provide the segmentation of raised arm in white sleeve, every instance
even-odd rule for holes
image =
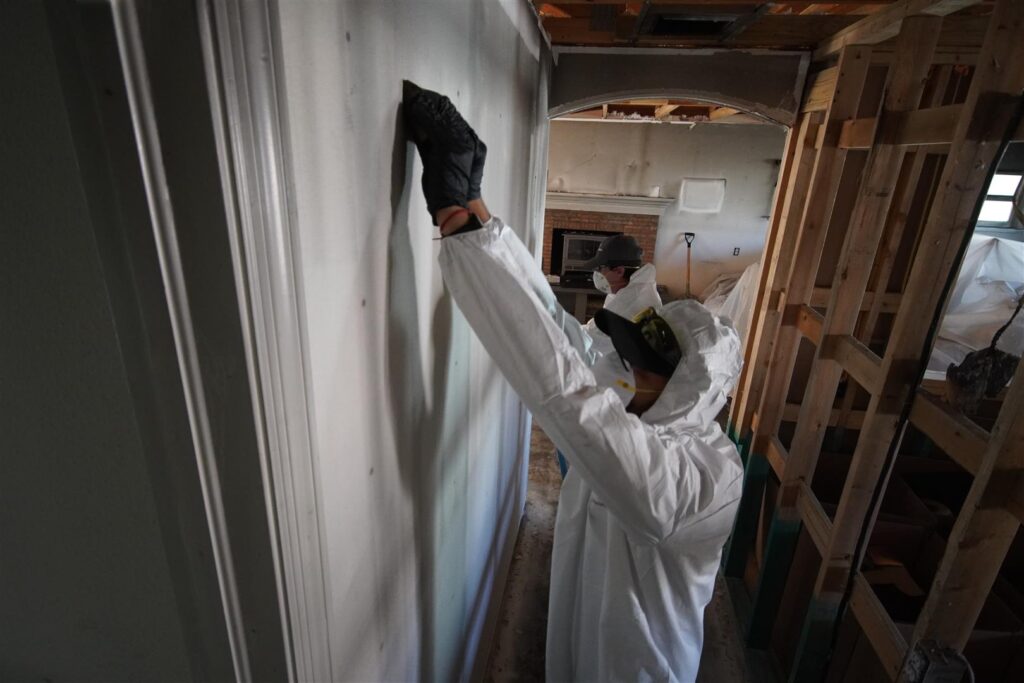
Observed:
[[[595,363],[598,356],[591,336],[586,328],[560,304],[544,274],[536,265],[536,261],[516,234],[507,227],[499,233],[516,262],[518,271],[524,274],[523,284],[528,286],[536,296],[544,309],[567,338],[570,344],[577,352],[588,367]]]
[[[442,240],[440,259],[443,277],[456,303],[499,368],[548,435],[631,536],[655,543],[665,538],[684,517],[701,512],[714,502],[715,465],[701,457],[699,447],[688,453],[687,438],[672,438],[628,412],[612,391],[598,387],[590,370],[572,347],[534,284],[541,273],[538,264],[517,254],[519,248],[526,252],[517,236],[494,217],[481,229],[448,237]]]

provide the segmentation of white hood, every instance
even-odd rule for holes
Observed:
[[[607,294],[603,307],[623,317],[631,317],[648,306],[659,306],[661,302],[660,297],[657,293],[656,270],[654,264],[645,264],[630,276],[629,283],[616,293]]]
[[[607,295],[602,307],[623,317],[631,319],[637,314],[649,307],[660,308],[662,303],[657,290],[656,269],[653,264],[646,264],[633,273],[627,285],[616,293]],[[597,355],[611,354],[615,351],[609,337],[598,328],[595,321],[591,319],[584,328],[593,345],[593,349]]]
[[[650,424],[668,425],[677,423],[689,427],[702,427],[708,425],[722,409],[742,367],[742,348],[737,333],[729,323],[713,315],[701,304],[692,300],[669,302],[659,310],[659,315],[666,320],[674,331],[683,353],[683,357],[658,401],[642,415],[642,420]]]

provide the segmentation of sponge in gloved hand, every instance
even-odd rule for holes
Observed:
[[[422,187],[432,219],[438,210],[450,206],[466,206],[469,200],[479,198],[486,147],[448,99],[438,93],[420,88],[409,81],[403,81],[403,107],[405,119],[424,166]]]

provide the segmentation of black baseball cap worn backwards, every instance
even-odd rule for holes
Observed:
[[[631,365],[670,378],[682,357],[682,353],[677,338],[668,323],[658,315],[654,308],[649,307],[630,320],[605,309],[598,311],[595,318],[598,328],[610,337],[616,351],[622,359]]]

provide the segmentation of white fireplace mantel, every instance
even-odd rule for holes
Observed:
[[[632,214],[661,215],[667,207],[675,202],[676,198],[665,198],[627,195],[615,195],[557,192],[547,191],[545,208],[568,210]]]

